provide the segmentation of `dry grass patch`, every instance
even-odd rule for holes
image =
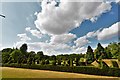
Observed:
[[[82,74],[73,73],[63,72],[52,71],[42,70],[35,70],[29,69],[15,68],[6,67],[2,67],[2,77],[5,78],[117,78],[115,77],[100,76],[92,75]]]

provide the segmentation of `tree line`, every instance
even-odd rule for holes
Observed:
[[[83,53],[79,54],[64,54],[63,56],[63,54],[55,56],[55,55],[50,56],[46,55],[44,55],[43,51],[39,51],[36,53],[33,51],[27,52],[28,47],[27,44],[23,44],[19,49],[17,48],[6,48],[0,51],[2,54],[2,63],[4,64],[8,63],[7,64],[15,63],[20,64],[26,64],[30,65],[32,64],[49,65],[54,65],[71,66],[75,66],[86,65],[90,64],[95,61],[99,62],[100,61],[103,59],[118,59],[120,62],[120,43],[114,42],[112,43],[111,43],[106,47],[105,48],[99,43],[98,42],[97,47],[94,51],[91,47],[92,46],[88,46],[87,51],[86,53],[82,54]]]

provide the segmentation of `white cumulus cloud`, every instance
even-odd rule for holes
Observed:
[[[33,50],[40,51],[40,50],[44,51],[45,54],[53,55],[54,54],[67,53],[71,50],[71,47],[66,44],[59,44],[55,45],[50,43],[42,42],[35,42],[33,43],[28,43],[29,49],[29,50]]]
[[[97,36],[100,32],[100,28],[99,30],[95,31],[88,32],[87,34],[81,37],[77,38],[78,39],[74,41],[75,45],[74,47],[77,48],[78,46],[78,48],[83,46],[91,42],[87,39],[92,38],[97,38]]]
[[[85,53],[87,50],[87,48],[83,47],[79,47],[75,49],[74,48],[75,53]]]
[[[35,12],[35,14],[33,14],[37,16],[37,20],[35,22],[37,29],[32,29],[29,27],[28,26],[25,30],[31,33],[32,35],[38,37],[36,38],[40,38],[45,34],[49,34],[47,35],[51,38],[48,41],[44,42],[27,42],[27,40],[31,40],[25,33],[23,34],[19,34],[16,36],[20,37],[20,41],[15,44],[16,46],[20,46],[20,44],[25,43],[29,44],[28,45],[28,50],[41,51],[39,50],[44,51],[45,54],[54,55],[52,54],[57,54],[76,53],[83,53],[87,50],[86,49],[84,45],[90,43],[89,38],[98,38],[98,40],[103,40],[101,39],[109,38],[117,34],[117,32],[116,34],[118,28],[115,28],[116,24],[114,24],[114,27],[105,28],[102,30],[100,30],[89,32],[85,35],[78,38],[76,38],[78,37],[74,34],[68,32],[76,28],[85,20],[90,20],[93,22],[94,22],[104,13],[110,10],[111,9],[111,5],[110,3],[102,2],[104,0],[100,0],[100,2],[94,2],[96,0],[90,0],[92,2],[87,2],[88,0],[81,0],[81,2],[77,0],[75,0],[73,3],[72,0],[59,0],[62,2],[58,5],[60,6],[55,6],[56,4],[57,3],[53,0],[52,0],[48,3],[47,4],[47,0],[43,0],[41,6],[42,9],[41,12]],[[79,2],[74,2],[77,1]],[[105,46],[107,45],[106,43]],[[37,30],[38,29],[40,30]],[[71,43],[72,42],[74,43]]]
[[[17,35],[20,39],[22,41],[27,41],[32,39],[28,37],[26,33],[22,33],[24,34],[17,34]]]
[[[109,10],[111,9],[111,7],[110,3],[100,2],[70,2],[67,0],[60,3],[59,6],[56,7],[56,2],[53,0],[49,3],[48,4],[46,0],[43,0],[42,3],[41,7],[42,7],[41,13],[40,11],[37,16],[37,20],[35,22],[36,26],[42,33],[53,34],[58,35],[66,33],[77,27],[81,24],[81,22],[87,19],[89,19],[93,18],[97,16],[99,16],[103,13],[104,13]]]
[[[41,38],[43,36],[41,32],[36,29],[32,29],[29,27],[28,26],[25,30],[31,33],[32,35],[38,37],[36,38]]]
[[[96,31],[94,31],[88,32],[86,35],[87,38],[91,38],[98,37],[96,36],[100,33],[100,29]]]
[[[84,36],[79,38],[75,41],[74,42],[76,45],[76,47],[81,47],[85,45],[90,42],[87,38],[88,37]]]
[[[114,24],[110,27],[106,28],[104,28],[97,36],[99,41],[100,40],[109,39],[115,36],[118,36],[118,34],[120,26],[119,27],[120,23],[120,22],[118,22]]]
[[[56,35],[52,36],[50,42],[51,40],[51,44],[59,44],[64,43],[62,44],[67,43],[71,41],[76,38],[76,35],[71,33],[67,33],[69,34]]]

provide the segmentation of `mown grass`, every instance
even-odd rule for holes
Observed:
[[[29,69],[15,68],[6,67],[2,67],[2,78],[117,78],[115,77],[101,76],[92,75],[82,74],[73,73],[61,72],[52,71],[42,70],[35,70]]]

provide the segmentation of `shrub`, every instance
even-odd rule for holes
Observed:
[[[119,68],[119,66],[117,62],[115,61],[111,61],[113,66],[114,67]]]
[[[118,58],[118,62],[120,65],[120,54],[119,52]]]
[[[53,64],[55,67],[56,63],[56,60],[53,60],[52,62],[52,66]]]
[[[45,60],[42,60],[41,63],[41,65],[45,65]]]
[[[57,61],[58,65],[61,65],[61,60],[59,60]]]
[[[45,60],[45,64],[49,64],[49,60]]]
[[[17,64],[13,63],[15,64],[3,64],[3,66],[10,67],[25,68],[30,69],[28,68],[32,69],[47,70],[55,71],[66,72],[82,73],[87,74],[97,75],[108,76],[113,76],[120,77],[120,69],[118,68],[104,68],[102,69],[89,66],[79,66],[75,67],[74,65],[74,67],[66,66],[59,66],[55,65],[57,66],[49,65],[35,65],[33,64],[30,66],[26,64],[20,64],[22,65]]]
[[[86,66],[86,63],[84,62],[79,62],[79,65],[82,66]]]
[[[104,61],[100,60],[96,62],[100,63],[99,64],[99,68],[103,69],[104,68],[109,68],[109,67]]]

